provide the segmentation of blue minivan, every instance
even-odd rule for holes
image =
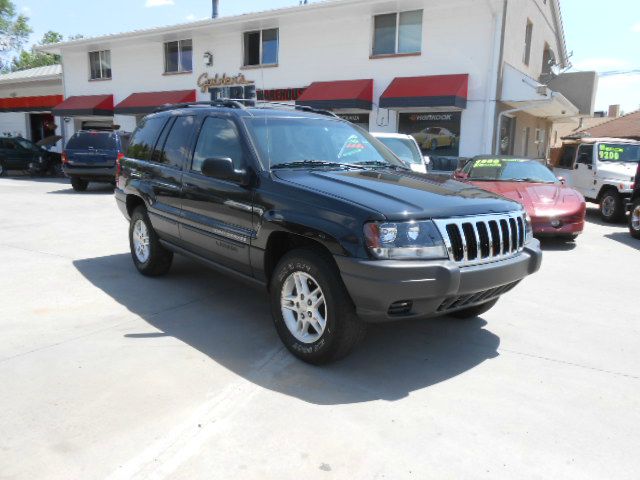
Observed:
[[[63,173],[71,179],[72,188],[76,191],[86,191],[89,182],[111,183],[115,185],[115,180],[117,161],[123,157],[129,142],[130,137],[129,133],[114,131],[79,131],[70,138],[62,155]]]

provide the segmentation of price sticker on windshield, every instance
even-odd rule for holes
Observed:
[[[366,148],[360,138],[356,135],[351,135],[347,140],[343,146],[339,154],[338,158],[342,158],[350,156],[357,154],[361,152]]]
[[[621,156],[624,152],[624,147],[608,145],[606,144],[600,144],[598,153],[600,160],[620,160]]]
[[[474,168],[497,168],[501,167],[503,163],[501,159],[478,159],[473,165]]]

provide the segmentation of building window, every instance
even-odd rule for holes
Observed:
[[[244,32],[244,66],[274,65],[278,64],[279,36],[279,29],[269,29],[267,30]]]
[[[193,44],[191,39],[164,43],[165,63],[165,73],[174,73],[191,72],[193,67]]]
[[[423,10],[417,10],[397,13],[378,15],[374,17],[374,31],[373,48],[372,52],[374,56],[381,55],[420,53],[422,45],[422,28]]]
[[[111,56],[109,50],[102,51],[89,52],[90,74],[91,80],[111,79],[112,75],[111,64]]]
[[[527,20],[526,30],[525,35],[525,45],[523,59],[524,64],[528,66],[530,62],[532,42],[533,24],[530,20]]]

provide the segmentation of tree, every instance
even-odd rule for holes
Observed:
[[[18,56],[13,59],[10,68],[11,71],[16,71],[39,67],[53,65],[60,63],[60,57],[57,55],[49,54],[36,51],[36,45],[33,45],[29,51],[20,49]],[[39,46],[61,42],[64,40],[62,34],[54,31],[47,31],[37,45]]]
[[[22,14],[17,14],[15,4],[10,0],[0,0],[0,68],[6,70],[8,66],[8,58],[12,57],[14,53],[19,51],[27,40],[32,31],[28,24],[28,17]]]

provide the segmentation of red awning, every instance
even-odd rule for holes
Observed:
[[[115,113],[120,114],[133,114],[150,113],[162,106],[183,103],[196,102],[196,90],[184,90],[182,91],[146,92],[134,93],[115,106]]]
[[[334,81],[330,82],[313,82],[296,101],[296,104],[308,106],[315,108],[328,109],[356,109],[371,110],[373,98],[373,80],[369,79],[363,80]]]
[[[397,108],[432,107],[449,107],[466,108],[468,89],[468,74],[461,74],[457,75],[445,75],[395,78],[380,98],[380,107],[391,109]]]
[[[112,116],[114,108],[113,95],[92,95],[88,96],[71,96],[55,107],[53,110],[54,115],[59,116],[81,116],[85,115],[92,116]]]
[[[14,97],[4,98],[0,98],[0,111],[7,112],[17,112],[40,111],[49,111],[64,100],[62,95],[49,95],[47,96]]]

